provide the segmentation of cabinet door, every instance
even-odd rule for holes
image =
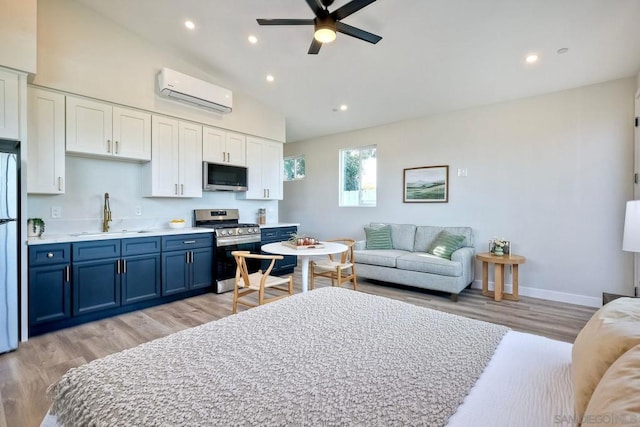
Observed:
[[[168,118],[154,115],[152,118],[152,161],[146,166],[149,183],[147,192],[149,196],[170,197],[176,197],[178,193],[179,176],[178,171],[179,139],[179,130],[178,121]],[[197,169],[201,171],[201,165]]]
[[[18,74],[0,68],[0,138],[12,139],[16,140],[20,139],[19,128],[19,111],[20,107],[19,100],[19,78]]]
[[[281,200],[283,196],[283,147],[281,143],[266,141],[265,140],[263,150],[263,166],[262,175],[263,181],[262,183],[267,192],[266,198],[274,200]]]
[[[164,296],[187,291],[189,288],[189,271],[188,266],[191,265],[187,263],[188,251],[175,251],[171,252],[166,252],[162,254],[162,295]]]
[[[68,318],[71,316],[71,290],[69,264],[59,264],[57,265],[29,268],[29,277],[28,281],[29,289],[29,324],[30,326]]]
[[[248,137],[246,143],[246,160],[248,169],[247,173],[248,189],[245,193],[238,193],[238,198],[255,199],[266,199],[266,193],[265,188],[262,183],[263,165],[263,142],[256,138]]]
[[[28,161],[29,166],[28,171],[27,189],[29,193],[50,194],[61,194],[65,192],[64,186],[65,172],[65,96],[61,94],[31,87],[28,90],[28,132],[29,138]]]
[[[140,111],[118,107],[113,107],[113,154],[117,157],[145,161],[151,160],[151,115]]]
[[[231,132],[226,132],[226,139],[225,137],[226,145],[226,155],[227,163],[234,164],[232,165],[246,166],[246,136],[242,134]]]
[[[180,183],[179,194],[182,197],[202,197],[202,126],[190,123],[180,122],[179,126],[180,146],[179,157],[180,161],[179,168]]]
[[[149,254],[126,257],[121,260],[122,264],[121,270],[122,284],[122,305],[124,305],[156,298],[161,296],[160,285],[161,287],[161,258],[159,253],[155,254]]]
[[[86,154],[101,156],[112,156],[114,146],[112,136],[112,106],[101,102],[67,96],[66,99],[66,151],[71,153]]]
[[[213,248],[203,248],[201,249],[195,249],[191,251],[191,273],[192,275],[190,283],[190,289],[202,288],[211,286],[213,281]]]
[[[226,162],[226,155],[225,144],[226,133],[224,130],[205,126],[203,128],[203,161],[218,163],[222,163]]]
[[[73,315],[79,315],[120,306],[121,302],[120,266],[119,259],[108,259],[102,260],[79,262],[73,264],[73,281],[74,285],[73,298]]]

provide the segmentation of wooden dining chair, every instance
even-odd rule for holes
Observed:
[[[271,255],[253,254],[248,251],[233,251],[232,254],[234,256],[237,266],[234,285],[233,308],[233,314],[237,313],[237,305],[241,304],[249,307],[253,307],[277,300],[293,294],[293,276],[284,277],[272,276],[269,275],[273,268],[276,260],[283,259],[283,255]],[[261,270],[249,274],[246,259],[267,260],[272,260],[265,272]],[[257,292],[258,296],[257,304],[246,300],[244,297]],[[265,290],[270,290],[287,293],[285,295],[267,296]]]
[[[325,240],[328,242],[334,242],[341,243],[347,246],[347,250],[341,253],[328,255],[327,259],[310,261],[310,289],[313,289],[315,277],[325,277],[330,279],[332,286],[336,286],[340,287],[343,283],[351,282],[354,290],[357,290],[357,283],[355,265],[354,252],[353,248],[355,244],[355,240],[348,238],[339,238],[335,239]]]

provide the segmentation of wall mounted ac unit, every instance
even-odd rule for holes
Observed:
[[[162,68],[158,76],[159,90],[161,94],[167,97],[181,100],[199,106],[209,108],[222,113],[228,113],[232,111],[232,92],[229,90],[167,68]]]

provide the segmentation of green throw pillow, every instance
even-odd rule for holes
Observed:
[[[458,249],[462,247],[465,237],[460,235],[455,235],[445,231],[441,231],[431,245],[427,252],[436,256],[446,259],[451,259],[451,254]]]
[[[378,227],[363,227],[366,235],[366,249],[392,249],[391,231],[391,227],[388,225]]]

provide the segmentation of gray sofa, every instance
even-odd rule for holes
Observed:
[[[392,249],[366,249],[366,240],[358,241],[355,246],[354,254],[357,276],[377,280],[450,293],[452,301],[457,301],[459,293],[474,281],[474,260],[473,233],[471,227],[455,227],[419,226],[408,224],[389,224],[391,228]],[[451,254],[451,260],[428,254],[427,251],[438,235],[443,229],[452,234],[464,236],[463,247],[456,250]],[[385,224],[372,222],[371,227],[378,227]]]

